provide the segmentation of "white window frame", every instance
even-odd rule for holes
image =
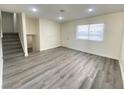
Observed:
[[[78,25],[76,30],[76,39],[87,40],[88,40],[89,36],[88,38],[89,34],[89,33],[90,32],[88,31],[88,35],[87,38],[85,38],[77,37],[78,36],[78,32],[79,26],[88,26],[87,30],[88,30],[90,30],[89,29],[89,25]]]
[[[77,29],[76,29],[76,38],[77,40],[89,40],[89,41],[98,41],[98,42],[101,42],[104,41],[104,28],[105,28],[105,26],[104,23],[96,23],[96,24],[86,24],[88,26],[88,38],[80,38],[78,37],[78,28],[79,26],[83,26],[83,25],[77,25]],[[102,37],[101,37],[101,40],[100,39],[90,39],[90,34],[89,33],[90,33],[90,29],[92,29],[90,28],[92,25],[103,25],[103,28],[102,28]],[[84,25],[84,26],[86,26]]]

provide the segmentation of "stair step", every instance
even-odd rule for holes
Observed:
[[[12,39],[19,38],[18,34],[3,34],[3,39]]]
[[[17,45],[15,46],[4,47],[3,45],[3,51],[6,51],[16,49],[21,49],[23,48],[19,45]]]
[[[19,37],[17,36],[3,36],[3,39],[17,39]]]
[[[20,57],[23,56],[23,53],[14,53],[16,54],[11,54],[10,56],[10,54],[3,57],[4,60],[8,60],[14,58]]]
[[[19,43],[19,39],[17,38],[13,39],[2,39],[3,42],[14,42],[18,41]]]
[[[18,33],[3,33],[3,36],[18,36]]]
[[[20,46],[20,42],[16,42],[18,41],[14,42],[3,42],[3,46],[7,46],[10,45],[8,46],[14,45],[18,45],[19,44]]]
[[[4,32],[3,35],[17,35],[19,33],[15,32]]]
[[[4,58],[3,56],[4,60],[8,60],[9,61],[11,59],[21,57],[23,56],[23,51],[20,40],[19,41],[19,37],[18,33],[3,33],[3,37],[2,41],[3,45],[2,43],[3,47],[3,52]]]
[[[12,50],[5,51],[4,50],[3,55],[7,55],[10,54],[10,55],[14,53],[24,52],[23,51],[22,49],[14,49]]]

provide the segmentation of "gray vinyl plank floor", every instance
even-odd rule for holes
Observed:
[[[91,89],[118,89],[123,88],[122,78],[120,70],[119,63],[117,60],[112,59],[91,54],[86,53],[70,49],[62,47],[58,47],[58,48],[51,49],[40,52],[30,54],[30,56],[28,57],[20,57],[7,60],[4,60],[3,71],[3,88],[8,89]]]

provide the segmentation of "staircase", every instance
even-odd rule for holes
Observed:
[[[2,41],[3,47],[3,59],[6,60],[19,57],[22,56],[23,56],[23,52],[21,44],[19,38],[18,33],[3,33],[3,37]]]

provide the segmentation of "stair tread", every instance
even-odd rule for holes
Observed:
[[[17,36],[4,36],[3,39],[17,39],[19,37]]]
[[[21,43],[19,42],[5,42],[4,41],[3,46],[10,45],[16,45]]]
[[[13,54],[10,55],[10,54],[3,57],[5,59],[10,59],[11,58],[23,56],[23,55],[22,51],[21,53],[17,53]]]
[[[21,49],[15,49],[11,50],[5,51],[3,53],[4,55],[14,53],[23,52],[23,50]]]
[[[20,36],[17,34],[12,34],[8,33],[10,34],[3,34],[3,39],[6,39],[9,38],[7,39],[12,38],[18,38]]]
[[[23,51],[19,37],[18,33],[3,33],[3,37],[2,41],[3,45],[3,52],[4,58],[3,56],[4,60],[6,60],[14,58],[23,56]]]
[[[3,35],[3,39],[5,37],[18,37],[18,35]]]
[[[21,48],[21,46],[19,45],[14,46],[16,45],[14,45],[12,45],[8,47],[7,46],[3,46],[3,50],[13,49],[17,48]]]
[[[8,42],[15,41],[19,41],[19,39],[17,38],[13,39],[2,39],[3,42]]]
[[[4,35],[10,34],[8,35],[13,34],[19,34],[16,32],[4,32],[3,35],[6,34]]]

